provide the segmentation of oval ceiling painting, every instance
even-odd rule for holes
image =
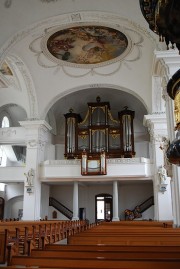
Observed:
[[[67,29],[60,30],[52,34],[47,40],[47,46],[48,52],[56,58],[56,59],[75,64],[97,64],[105,62],[110,61],[122,55],[126,50],[128,46],[128,40],[126,36],[121,32],[115,29],[103,26],[80,26],[76,27],[72,27]]]

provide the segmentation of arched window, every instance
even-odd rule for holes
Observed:
[[[7,158],[4,148],[4,146],[2,145],[0,145],[0,166],[6,166]],[[0,126],[2,128],[6,128],[10,127],[10,121],[8,116],[7,115],[3,115],[3,117],[1,114],[1,120],[2,118]],[[4,114],[6,114],[5,112]]]
[[[4,116],[2,120],[1,128],[2,127],[3,128],[10,127],[10,125],[9,120],[7,116]]]

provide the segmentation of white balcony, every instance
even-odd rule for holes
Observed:
[[[24,174],[25,172],[25,167],[23,166],[12,167],[8,166],[9,167],[0,167],[0,182],[4,183],[13,182],[24,182],[25,178]]]
[[[46,182],[51,181],[49,182],[68,181],[73,181],[76,179],[79,181],[87,181],[87,179],[91,181],[95,180],[96,182],[98,176],[98,181],[106,181],[112,180],[116,178],[119,180],[123,179],[148,180],[152,180],[152,165],[149,160],[150,159],[144,158],[122,158],[118,159],[107,159],[107,175],[85,176],[81,175],[81,160],[48,160],[42,163],[40,167],[40,175],[41,181]]]
[[[8,128],[0,128],[0,144],[6,144],[25,145],[25,128],[21,127],[10,127]]]

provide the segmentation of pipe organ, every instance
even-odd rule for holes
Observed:
[[[81,114],[74,113],[71,108],[68,113],[64,115],[66,120],[65,129],[65,157],[69,159],[77,158],[80,159],[82,158],[82,154],[85,150],[87,154],[93,158],[101,157],[100,156],[103,150],[108,158],[119,158],[124,157],[130,158],[135,156],[134,145],[134,136],[133,123],[135,112],[130,110],[126,106],[123,111],[118,112],[118,118],[114,119],[112,115],[110,110],[110,106],[109,102],[101,102],[100,97],[97,97],[95,102],[88,103],[88,109],[86,115],[83,120],[80,115]]]

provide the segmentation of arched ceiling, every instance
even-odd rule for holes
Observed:
[[[141,101],[136,97],[131,94],[124,91],[115,89],[107,88],[88,88],[83,90],[72,93],[64,97],[59,100],[51,107],[51,111],[55,116],[56,120],[64,115],[64,114],[68,113],[71,107],[75,113],[80,114],[83,119],[87,111],[88,107],[87,103],[92,102],[96,102],[96,96],[100,96],[102,102],[109,102],[110,104],[111,112],[114,118],[117,118],[119,111],[123,110],[126,105],[129,109],[135,111],[136,118],[140,121],[144,120],[143,119],[143,115],[147,113],[147,110]]]
[[[102,100],[110,102],[112,113],[122,110],[126,104],[130,109],[135,110],[137,118],[142,121],[143,115],[151,110],[151,82],[152,54],[155,48],[160,47],[157,36],[149,30],[148,25],[142,14],[140,9],[139,0],[90,0],[59,0],[55,1],[27,0],[12,0],[10,7],[4,4],[8,1],[2,0],[0,3],[0,30],[1,34],[0,45],[0,62],[4,62],[8,57],[14,60],[14,75],[17,79],[20,90],[15,92],[15,81],[12,85],[12,76],[0,73],[0,87],[2,88],[4,101],[3,104],[8,103],[19,103],[19,100],[26,105],[28,116],[34,118],[44,118],[50,108],[49,104],[52,104],[51,111],[53,111],[55,118],[68,112],[70,106],[78,113],[85,113],[87,109],[87,102],[95,101],[97,95],[100,95]],[[83,23],[88,24],[108,26],[124,33],[128,39],[128,53],[126,53],[124,58],[112,63],[111,62],[102,67],[91,66],[85,65],[81,68],[75,65],[59,64],[51,58],[47,58],[47,50],[43,50],[47,36],[56,29],[82,25]],[[99,84],[106,85],[113,82],[116,87],[95,87],[91,85]],[[72,89],[82,88],[85,84],[83,91],[72,92]],[[24,84],[18,82],[22,80],[15,70],[21,73]],[[142,101],[135,97],[140,96]],[[129,94],[134,91],[134,95]],[[126,93],[123,89],[127,89]],[[25,100],[25,93],[27,97]]]

